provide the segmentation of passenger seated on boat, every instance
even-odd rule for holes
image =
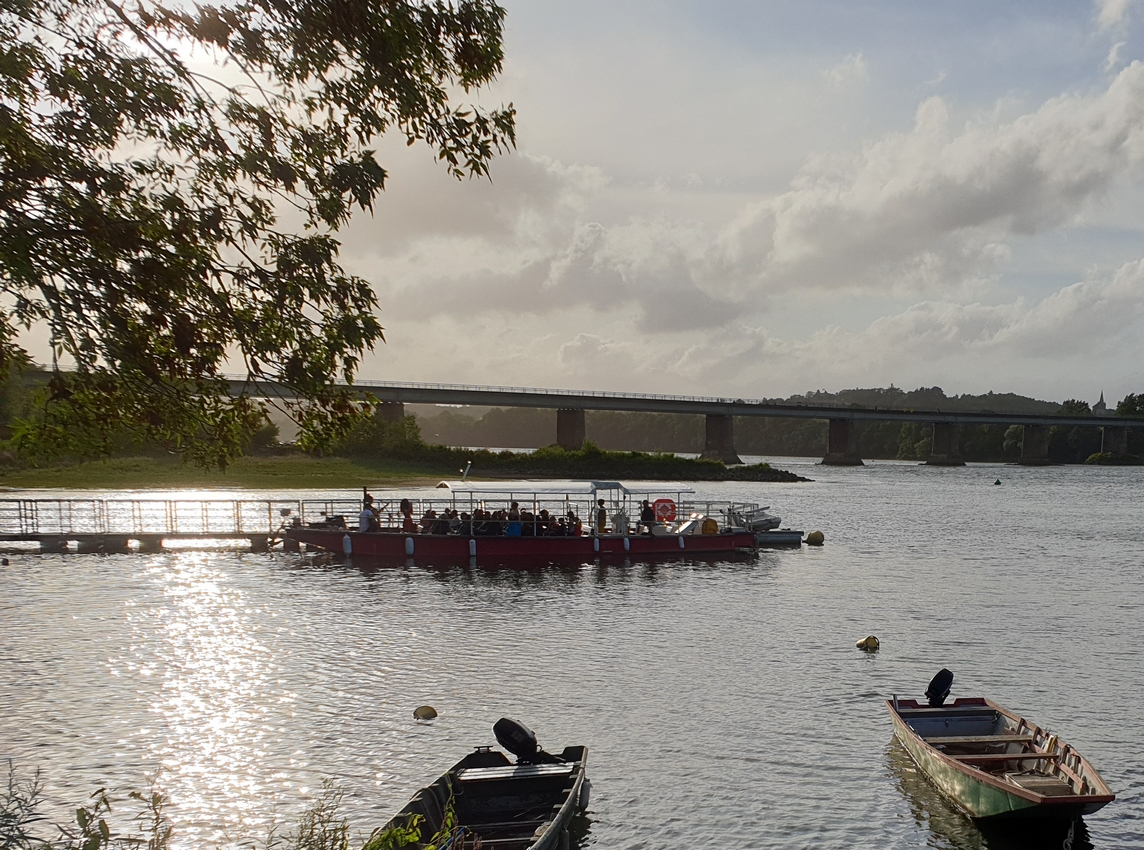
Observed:
[[[420,522],[420,527],[421,533],[426,534],[431,533],[437,517],[436,511],[434,509],[430,508],[425,511]]]
[[[378,519],[373,507],[372,500],[362,505],[364,506],[359,516],[359,532],[365,532],[380,531]]]
[[[582,523],[576,515],[573,510],[568,510],[567,519],[571,532],[575,536],[581,536],[583,532],[583,528]]]
[[[453,509],[445,512],[449,515],[449,533],[459,533],[462,522],[456,509]]]
[[[504,534],[507,523],[508,512],[502,508],[492,513],[492,521],[488,524],[490,533],[498,536]]]
[[[526,510],[521,512],[521,516],[522,532],[523,536],[536,536],[537,529],[536,522],[536,516],[531,512]]]
[[[402,530],[405,533],[416,533],[417,528],[412,515],[413,507],[411,501],[407,498],[403,498],[400,503],[400,511],[403,517]]]
[[[536,521],[538,527],[537,532],[538,536],[544,535],[548,535],[552,522],[552,518],[547,509],[542,509],[539,513]]]

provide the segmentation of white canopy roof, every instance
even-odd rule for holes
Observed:
[[[441,481],[436,487],[459,493],[484,494],[519,494],[589,496],[601,491],[619,491],[626,495],[634,493],[690,493],[695,492],[689,486],[668,481],[655,487],[642,486],[630,488],[618,481],[545,480],[485,481],[467,481]]]

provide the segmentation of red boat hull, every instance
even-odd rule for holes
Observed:
[[[749,532],[728,532],[706,535],[616,535],[568,537],[532,537],[431,535],[390,532],[360,532],[335,529],[290,528],[287,537],[306,545],[344,554],[371,556],[387,559],[423,558],[465,561],[474,557],[480,560],[522,558],[553,560],[640,557],[659,557],[730,554],[756,548],[754,535]]]

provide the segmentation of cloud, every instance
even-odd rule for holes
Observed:
[[[822,72],[823,77],[833,85],[840,86],[852,81],[864,81],[867,77],[867,64],[862,52],[846,56],[842,62]]]
[[[1105,72],[1110,71],[1117,67],[1121,64],[1121,51],[1126,45],[1126,41],[1119,41],[1112,45],[1106,58],[1104,66]]]
[[[1128,0],[1093,0],[1098,11],[1098,26],[1104,31],[1121,25],[1126,22],[1129,4]]]
[[[390,372],[410,379],[749,397],[776,397],[820,387],[943,385],[950,392],[1046,388],[1059,396],[1082,395],[1091,383],[1103,381],[1117,392],[1140,391],[1138,365],[1144,354],[1144,259],[1121,266],[1113,272],[1063,286],[1040,299],[1019,297],[993,304],[936,299],[918,302],[849,330],[830,324],[801,337],[795,329],[769,330],[742,321],[721,334],[695,330],[667,335],[643,332],[631,311],[616,311],[601,317],[583,304],[549,316],[464,318],[441,314],[398,327],[389,350]],[[426,340],[434,354],[427,361],[402,338]]]
[[[420,319],[443,313],[469,317],[499,313],[546,316],[584,305],[600,314],[622,310],[640,333],[669,333],[730,327],[759,315],[796,292],[803,296],[967,297],[985,290],[1010,258],[1012,241],[1070,224],[1119,179],[1134,173],[1144,158],[1144,64],[1132,63],[1096,95],[1064,94],[1013,120],[1001,121],[990,114],[958,127],[942,97],[929,97],[918,106],[913,126],[848,153],[812,156],[785,192],[747,202],[721,221],[688,216],[688,201],[704,198],[705,187],[686,180],[640,189],[616,186],[598,169],[566,165],[547,158],[519,155],[497,162],[494,185],[409,182],[409,189],[395,185],[378,233],[356,229],[346,248],[361,259],[359,271],[377,282],[386,310],[401,318]]]

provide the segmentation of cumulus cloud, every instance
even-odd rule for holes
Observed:
[[[1144,266],[1144,259],[1060,288],[1041,298],[1019,297],[992,304],[938,299],[921,301],[849,329],[829,324],[806,335],[740,323],[717,335],[697,330],[668,335],[643,333],[631,312],[617,311],[601,318],[583,304],[558,314],[524,319],[494,316],[478,319],[439,315],[398,328],[391,353],[393,373],[431,380],[750,397],[776,397],[819,387],[944,385],[950,391],[1022,390],[1035,393],[1037,380],[1046,387],[1071,380],[1073,396],[1099,381],[1119,392],[1139,391],[1137,364],[1144,355]],[[413,362],[419,355],[402,337],[428,340],[434,354],[427,363]]]
[[[1128,0],[1093,0],[1097,10],[1098,25],[1102,29],[1109,29],[1121,25],[1126,21],[1128,10]]]
[[[967,296],[982,290],[1009,258],[1013,240],[1068,224],[1144,159],[1144,64],[1132,63],[1095,95],[1064,94],[1011,121],[984,117],[958,127],[945,100],[934,96],[919,104],[912,129],[883,138],[849,154],[812,157],[784,193],[750,202],[722,222],[694,220],[671,212],[663,193],[648,188],[632,211],[596,218],[619,193],[597,169],[564,165],[542,157],[514,156],[498,162],[493,185],[416,184],[407,199],[395,184],[395,212],[376,233],[357,231],[356,250],[372,262],[360,270],[381,286],[386,307],[402,317],[419,318],[444,312],[467,316],[501,312],[548,315],[584,304],[601,313],[624,310],[640,331],[668,333],[733,325],[792,293]],[[701,185],[678,193],[702,193]]]

